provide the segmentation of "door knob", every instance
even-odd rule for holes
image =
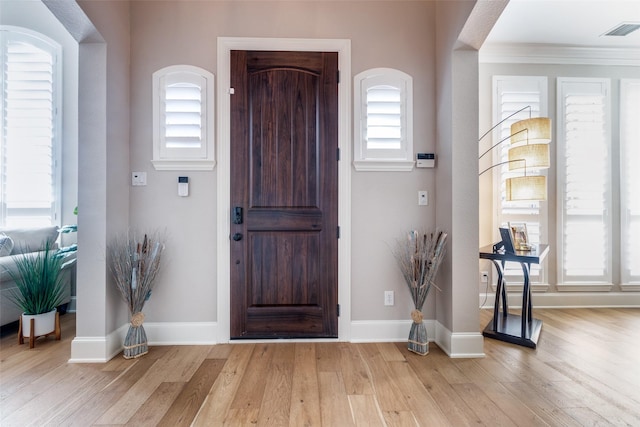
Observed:
[[[243,237],[242,233],[235,233],[232,237],[233,240],[236,241],[240,241]]]

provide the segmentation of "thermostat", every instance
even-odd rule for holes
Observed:
[[[433,153],[417,153],[417,157],[416,155],[417,160],[416,167],[421,168],[431,168],[435,167],[435,154]]]
[[[178,195],[184,197],[188,196],[189,191],[188,186],[188,177],[184,176],[180,176],[179,178],[178,176]]]

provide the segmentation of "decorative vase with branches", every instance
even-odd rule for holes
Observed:
[[[118,289],[128,308],[131,322],[124,343],[124,357],[128,359],[140,357],[148,352],[147,337],[143,326],[144,316],[142,312],[145,302],[150,298],[155,279],[160,269],[161,256],[164,249],[163,237],[159,233],[139,235],[130,230],[126,235],[117,237],[108,245],[109,263]]]
[[[426,329],[423,322],[422,308],[432,286],[435,286],[435,278],[440,264],[444,256],[447,233],[440,231],[431,232],[413,230],[408,232],[404,238],[398,240],[394,251],[394,255],[410,292],[415,307],[411,314],[413,322],[411,328],[408,341],[408,350],[423,355],[428,354],[428,338]]]

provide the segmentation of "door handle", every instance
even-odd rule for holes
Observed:
[[[243,237],[242,233],[235,233],[232,237],[233,240],[236,241],[240,241]]]
[[[243,222],[243,211],[242,207],[237,206],[233,208],[232,217],[232,222],[235,224],[242,224]]]

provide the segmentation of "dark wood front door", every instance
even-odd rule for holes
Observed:
[[[337,124],[338,106],[337,53],[300,52],[231,51],[231,159],[231,308],[231,338],[272,338],[337,337],[338,312],[337,301],[338,136]]]

